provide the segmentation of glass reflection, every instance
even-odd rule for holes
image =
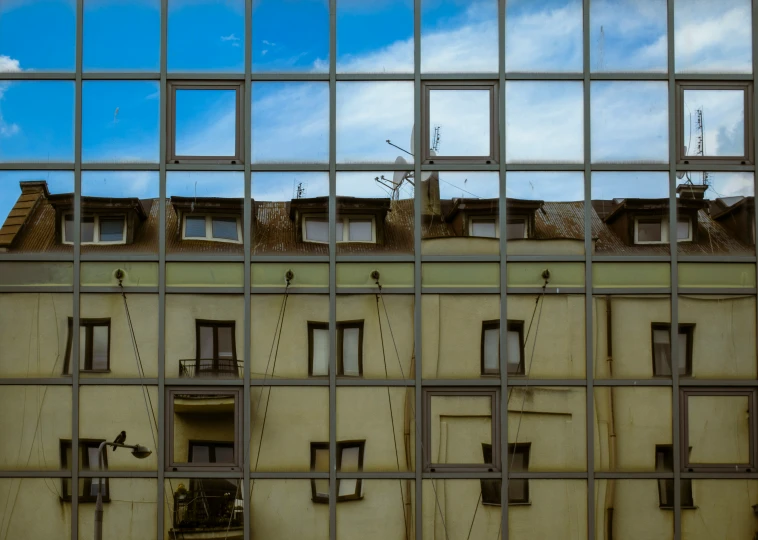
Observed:
[[[675,64],[677,73],[752,73],[752,55],[751,51],[752,37],[751,25],[752,17],[750,0],[727,0],[723,1],[707,0],[674,0],[675,43]]]
[[[173,156],[213,156],[232,157],[239,156],[238,149],[237,101],[239,89],[175,89],[175,103],[174,128],[175,138],[173,152]]]
[[[754,464],[751,442],[755,434],[750,420],[754,407],[752,391],[742,390],[727,391],[719,390],[686,390],[683,397],[686,417],[686,429],[682,444],[687,444],[690,451],[683,456],[682,466],[690,471],[700,467],[722,466],[725,470],[736,471],[753,468]]]
[[[314,504],[312,493],[313,482],[308,480],[255,480],[251,481],[250,493],[251,507],[255,509],[251,514],[251,531],[255,538],[297,538],[313,540],[329,537],[329,504]],[[324,484],[328,486],[328,480],[323,480]],[[396,503],[395,508],[401,508]],[[365,532],[362,528],[360,535]],[[307,520],[302,518],[308,516]]]
[[[750,538],[758,534],[758,525],[755,518],[755,507],[758,490],[758,481],[745,479],[718,480],[692,479],[692,489],[693,507],[682,512],[682,539],[687,540],[695,540],[702,537],[704,522],[709,530],[729,531],[730,536]]]
[[[656,72],[665,72],[667,68],[667,0],[592,0],[590,4],[590,38],[591,70],[599,72],[649,71]]]
[[[64,496],[63,487],[64,481],[59,478],[5,478],[0,480],[0,517],[9,538],[58,538],[62,540],[67,540],[71,538],[71,505],[62,503]],[[27,519],[29,515],[45,515],[46,519]],[[10,508],[15,500],[14,511],[5,510]]]
[[[413,0],[392,0],[378,4],[374,4],[352,0],[340,0],[337,4],[337,73],[359,72],[378,73],[405,73],[413,71],[413,54],[414,50],[413,35]]]
[[[506,110],[506,161],[511,162],[561,162],[580,163],[584,160],[583,135],[583,90],[581,82],[531,81],[508,81],[506,85],[506,101],[509,105]]]
[[[165,495],[164,502],[165,507],[164,532],[162,538],[169,540],[187,535],[205,535],[216,536],[220,530],[230,538],[241,538],[244,525],[244,508],[245,488],[242,479],[226,478],[172,478],[165,481],[164,490]]]
[[[480,156],[489,157],[494,155],[493,111],[492,107],[496,92],[494,88],[476,87],[467,88],[456,86],[449,89],[438,87],[428,91],[429,107],[429,131],[427,135],[430,143],[430,157],[458,156],[463,157]]]
[[[511,72],[556,72],[565,71],[576,72],[582,70],[582,0],[540,0],[518,0],[507,2],[505,20],[506,28],[506,69]]]
[[[597,507],[596,512],[602,512],[602,520],[598,527],[595,538],[601,540],[636,538],[654,538],[660,540],[674,540],[674,511],[660,511],[673,509],[673,479],[659,480],[636,480],[604,479],[595,481],[595,498]],[[684,509],[685,494],[692,492],[684,489],[684,484],[689,480],[682,480],[682,503]]]
[[[509,530],[509,538],[545,538],[558,537],[570,540],[582,540],[587,537],[587,483],[582,480],[539,480],[529,479],[530,504],[510,504],[508,508]],[[549,514],[550,520],[543,517]]]
[[[285,72],[327,72],[329,68],[329,5],[327,0],[257,0],[253,2],[252,33],[252,71]]]
[[[745,139],[745,90],[741,89],[683,89],[683,116],[684,156],[699,156],[703,157],[716,156],[742,156],[746,154]]]
[[[357,535],[368,538],[385,538],[389,540],[397,540],[413,538],[415,527],[414,509],[411,502],[415,497],[415,482],[411,480],[360,480],[362,503],[356,504],[337,504],[337,539],[352,539]],[[344,479],[339,481],[341,486],[349,481]],[[351,489],[356,481],[352,480]]]

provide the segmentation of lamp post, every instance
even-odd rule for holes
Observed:
[[[139,459],[143,459],[152,454],[151,450],[141,445],[128,445],[105,441],[99,445],[98,452],[98,462],[99,470],[103,471],[103,452],[106,446],[128,448],[132,449],[132,455]],[[98,478],[98,490],[95,510],[94,531],[94,540],[102,540],[103,508],[103,479],[102,476]]]

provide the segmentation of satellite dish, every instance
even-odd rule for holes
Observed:
[[[415,123],[412,129],[410,139],[410,154],[414,156],[414,149],[415,129]]]
[[[393,172],[393,178],[392,182],[396,190],[401,184],[407,175],[407,171],[398,170]],[[401,156],[398,156],[395,161],[395,165],[406,165],[407,161]]]
[[[676,177],[679,179],[682,179],[685,175],[686,174],[685,171],[679,171],[676,173]]]

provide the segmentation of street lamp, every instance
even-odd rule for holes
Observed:
[[[151,455],[152,451],[146,447],[141,445],[128,445],[105,441],[99,445],[98,452],[98,462],[99,470],[102,471],[104,466],[103,457],[103,451],[106,446],[128,448],[132,449],[132,455],[139,459],[143,459]],[[103,508],[103,479],[102,476],[98,479],[98,492],[95,510],[94,531],[94,540],[102,540]]]

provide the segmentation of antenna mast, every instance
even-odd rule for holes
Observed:
[[[705,156],[704,122],[704,116],[703,107],[701,106],[695,110],[696,116],[697,144],[697,148],[696,155],[701,156]],[[702,184],[708,186],[709,184],[709,173],[703,170],[702,175]]]

